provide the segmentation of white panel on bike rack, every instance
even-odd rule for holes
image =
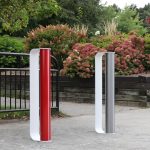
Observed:
[[[30,135],[32,139],[36,141],[40,141],[40,131],[39,127],[40,129],[39,120],[39,49],[32,49],[30,53]]]
[[[98,52],[95,57],[95,131],[98,133],[104,133],[103,127],[102,124],[102,56],[106,53],[100,52]]]

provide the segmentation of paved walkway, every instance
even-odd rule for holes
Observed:
[[[18,121],[10,123],[4,122],[0,122],[0,150],[150,150],[150,109],[144,109],[129,107],[124,107],[116,106],[116,134],[99,134],[95,133],[94,128],[94,104],[85,104],[65,103],[61,103],[61,110],[65,113],[73,117],[61,118],[56,118],[52,120],[53,138],[51,143],[37,142],[32,141],[29,136],[29,121]]]

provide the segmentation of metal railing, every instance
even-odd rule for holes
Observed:
[[[28,66],[29,54],[23,53],[14,53],[0,52],[0,100],[0,112],[5,112],[22,111],[26,111],[30,109],[30,104],[29,97],[30,92],[29,91],[29,80],[30,72]],[[58,88],[59,76],[59,72],[57,60],[52,55],[52,69],[50,70],[50,74],[52,78],[52,109],[57,109],[59,112],[59,92]],[[10,57],[14,60],[12,64],[7,64],[6,68],[4,63],[3,65],[2,60],[7,59],[4,61],[7,61],[8,57]],[[23,62],[26,61],[25,63]]]

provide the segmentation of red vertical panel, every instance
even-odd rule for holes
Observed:
[[[40,133],[41,141],[47,141],[51,140],[51,90],[51,79],[50,70],[51,64],[50,66],[51,61],[50,54],[50,49],[48,48],[41,48],[40,51]]]

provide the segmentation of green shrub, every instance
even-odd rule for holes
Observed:
[[[122,33],[128,33],[134,30],[138,35],[142,35],[146,33],[147,31],[145,27],[144,29],[143,22],[144,21],[140,20],[138,12],[136,8],[132,8],[128,6],[125,7],[125,8],[118,13],[116,18],[115,18],[118,24],[117,29],[119,31]]]
[[[106,48],[107,49],[109,45],[113,43],[114,41],[118,40],[122,40],[128,37],[128,35],[124,34],[119,34],[118,32],[118,34],[114,36],[115,35],[103,35],[95,36],[90,39],[90,42],[94,45],[100,48]]]
[[[146,54],[150,54],[150,34],[146,34],[144,38],[145,44],[145,52]]]
[[[112,37],[110,36],[95,36],[90,39],[90,40],[92,44],[98,47],[103,48],[107,48],[112,42]]]
[[[4,35],[6,36],[0,36],[0,52],[11,52],[20,53],[24,52],[24,44],[22,39],[20,38],[16,38],[8,36]],[[3,67],[13,67],[17,66],[18,63],[16,57],[10,56],[4,56],[0,55],[0,66]],[[24,62],[23,62],[24,64],[26,63]]]
[[[24,47],[23,40],[20,38],[11,37],[7,35],[3,36],[0,36],[0,51],[3,52],[13,52],[20,53],[24,51]]]
[[[63,61],[68,55],[68,53],[73,45],[74,44],[78,42],[82,42],[86,41],[86,35],[81,32],[69,27],[70,26],[64,25],[59,25],[53,26],[55,25],[50,25],[45,27],[41,26],[30,32],[28,34],[25,41],[25,48],[27,52],[34,48],[51,48],[52,50],[52,54],[56,57],[59,62],[60,67],[62,68],[63,62]]]

